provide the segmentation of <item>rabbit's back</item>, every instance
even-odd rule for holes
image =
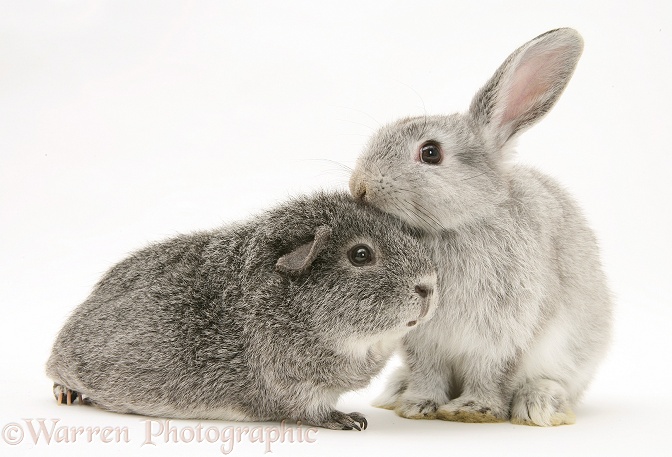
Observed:
[[[546,372],[561,373],[570,400],[573,404],[579,399],[605,352],[611,339],[612,300],[600,259],[598,242],[576,202],[554,179],[534,169],[518,166],[516,170],[512,188],[530,189],[529,198],[520,200],[535,209],[536,217],[522,218],[520,220],[539,220],[539,232],[543,237],[540,242],[548,246],[544,260],[548,273],[545,282],[546,289],[540,303],[545,309],[544,318],[526,355],[522,358],[518,374],[518,382],[522,383],[526,379],[543,378]]]
[[[603,295],[608,298],[605,276],[602,272],[598,243],[594,233],[575,200],[555,179],[533,168],[522,166],[514,166],[511,173],[510,186],[511,191],[510,200],[518,225],[525,226],[525,230],[521,230],[521,235],[536,236],[539,244],[546,247],[544,260],[553,271],[558,280],[558,287],[586,294]]]

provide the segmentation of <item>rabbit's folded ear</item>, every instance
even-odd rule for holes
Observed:
[[[278,259],[276,266],[276,270],[284,273],[295,274],[301,273],[307,270],[320,253],[326,247],[331,235],[331,228],[327,226],[321,226],[316,229],[314,240],[304,244]]]
[[[571,77],[583,50],[583,39],[574,29],[565,28],[551,31],[537,37],[524,45],[511,54],[474,98],[470,107],[470,114],[483,129],[486,136],[493,146],[501,148],[513,137],[535,123],[551,109],[565,88]]]

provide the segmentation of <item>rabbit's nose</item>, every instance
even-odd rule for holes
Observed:
[[[350,189],[353,196],[356,200],[365,200],[367,190],[365,183],[355,178],[354,174],[350,182]]]
[[[365,200],[366,196],[366,186],[362,184],[360,184],[355,190],[354,195],[355,199],[360,200]]]

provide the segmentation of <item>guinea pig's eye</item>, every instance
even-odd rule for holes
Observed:
[[[348,258],[351,263],[355,266],[359,267],[367,265],[374,261],[372,249],[368,246],[363,244],[358,244],[351,248],[348,252]]]
[[[428,164],[438,164],[442,161],[443,155],[442,149],[438,143],[434,141],[430,141],[423,143],[419,149],[419,158],[421,162]]]

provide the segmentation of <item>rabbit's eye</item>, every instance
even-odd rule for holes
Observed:
[[[433,141],[430,141],[423,143],[419,150],[419,157],[421,162],[429,164],[438,164],[442,161],[443,155],[441,148],[439,144]]]
[[[348,258],[352,265],[359,267],[364,266],[370,264],[374,261],[373,253],[370,247],[366,245],[362,244],[358,244],[351,248],[348,252]]]

